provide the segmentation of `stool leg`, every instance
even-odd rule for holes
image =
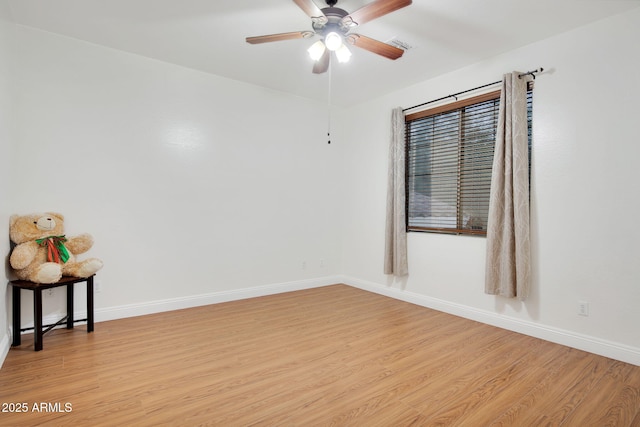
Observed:
[[[13,314],[13,339],[12,346],[19,346],[21,343],[21,289],[14,286],[12,290]]]
[[[43,341],[42,318],[42,290],[38,288],[34,290],[34,350],[39,351],[43,349]]]
[[[74,284],[72,283],[67,285],[67,329],[72,329],[74,326]]]
[[[87,332],[94,332],[94,277],[92,276],[87,279]]]

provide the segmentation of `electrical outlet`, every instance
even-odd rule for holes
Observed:
[[[94,284],[94,292],[96,293],[100,293],[101,291],[102,285],[101,281],[95,281]]]
[[[326,267],[326,263],[325,263],[324,259],[320,259],[320,268],[323,269]]]
[[[53,295],[53,293],[54,289],[52,288],[51,288],[47,290],[47,296],[49,296],[49,297]]]
[[[589,316],[589,303],[586,301],[578,301],[578,315],[583,316]]]
[[[302,261],[301,266],[301,267],[304,271],[305,269],[306,271],[307,265],[306,261]]]

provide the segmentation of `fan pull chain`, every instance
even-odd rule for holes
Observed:
[[[328,116],[328,128],[327,130],[328,144],[331,144],[331,104],[332,82],[332,62],[330,59],[329,63],[328,78],[329,78],[328,89],[328,104],[327,108]]]

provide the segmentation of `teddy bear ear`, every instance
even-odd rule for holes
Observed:
[[[20,216],[21,215],[13,214],[15,215],[11,215],[10,220],[10,227],[12,227]]]
[[[51,215],[56,217],[63,221],[64,221],[64,216],[62,214],[55,212],[47,212],[48,215]]]

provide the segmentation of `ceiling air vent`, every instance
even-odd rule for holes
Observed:
[[[399,39],[395,37],[385,43],[401,49],[405,51],[407,51],[413,48],[413,46],[407,42]]]

